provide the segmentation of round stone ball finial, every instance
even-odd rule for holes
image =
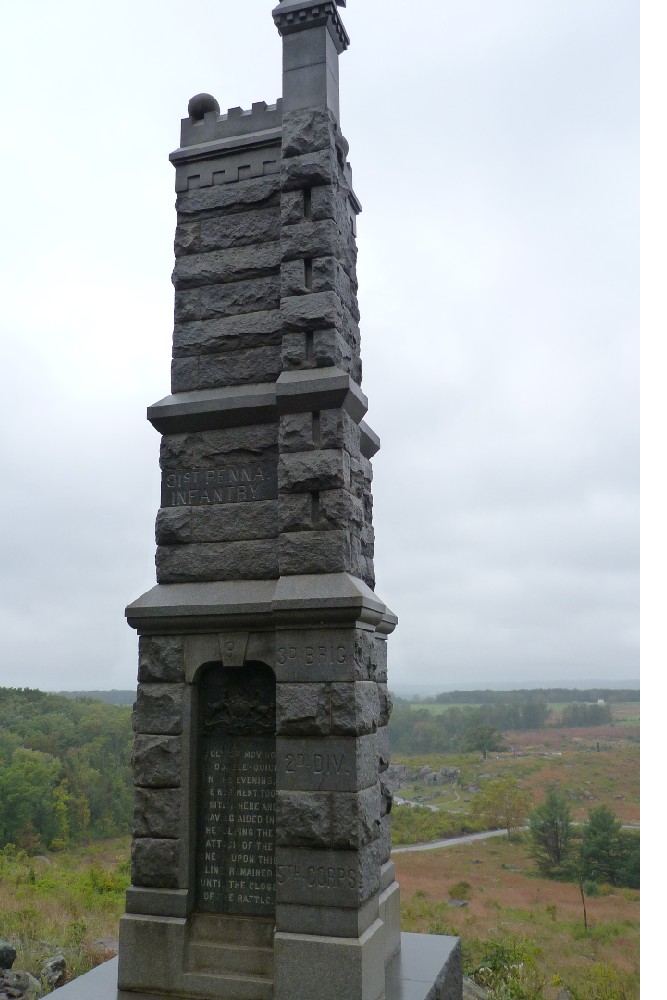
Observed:
[[[188,113],[191,120],[196,121],[201,121],[207,113],[211,112],[220,113],[220,108],[218,102],[212,95],[205,93],[201,93],[192,97],[188,104]]]

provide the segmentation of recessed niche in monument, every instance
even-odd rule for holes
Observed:
[[[196,871],[197,875],[197,910],[229,914],[269,915],[275,912],[275,808],[276,762],[275,719],[276,689],[275,678],[270,668],[261,663],[226,669],[218,663],[205,667],[200,681],[198,819]]]

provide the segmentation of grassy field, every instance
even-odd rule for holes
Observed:
[[[458,767],[461,773],[458,785],[427,786],[419,782],[400,788],[397,794],[401,797],[440,806],[452,813],[466,815],[475,790],[485,781],[511,772],[531,792],[535,806],[543,800],[549,785],[556,785],[564,791],[570,803],[572,820],[585,821],[590,809],[601,804],[607,805],[625,824],[638,824],[640,815],[639,762],[640,752],[638,728],[628,725],[602,727],[559,729],[545,728],[537,731],[506,734],[507,745],[513,749],[503,753],[490,753],[485,761],[479,753],[451,755],[426,755],[412,758],[398,755],[392,759],[397,763],[428,764],[437,770],[442,767]]]
[[[577,884],[549,881],[536,875],[523,838],[513,842],[502,836],[489,840],[437,850],[394,855],[402,899],[402,925],[404,930],[459,935],[462,939],[466,974],[471,974],[489,954],[491,942],[515,945],[524,958],[525,992],[507,995],[555,1000],[566,985],[578,988],[587,1000],[636,1000],[639,996],[639,891],[604,887],[601,895],[586,899],[589,930],[584,931],[582,903]],[[468,902],[465,907],[449,907],[450,897]]]
[[[61,951],[67,960],[68,979],[75,978],[114,955],[118,932],[118,920],[124,909],[125,890],[129,884],[129,837],[95,842],[67,851],[29,857],[9,846],[0,851],[0,936],[13,943],[18,953],[13,968],[27,971],[37,978],[45,960]]]

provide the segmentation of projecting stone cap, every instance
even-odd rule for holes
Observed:
[[[343,408],[358,424],[368,409],[368,399],[349,374],[334,366],[321,368],[282,372],[276,382],[263,382],[223,388],[196,390],[171,394],[148,407],[147,418],[160,433],[171,434],[267,423],[277,419],[280,414],[320,411]],[[370,441],[379,439],[368,429]]]
[[[365,458],[370,459],[380,450],[381,444],[379,437],[366,422],[362,420],[359,425],[361,432],[361,453]]]
[[[200,631],[250,628],[289,624],[366,622],[385,632],[393,631],[397,619],[363,581],[346,573],[334,573],[323,575],[295,575],[274,580],[234,581],[158,585],[125,608],[128,623],[142,634],[192,633]]]

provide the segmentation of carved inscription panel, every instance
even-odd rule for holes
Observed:
[[[234,670],[208,668],[202,681],[200,723],[200,768],[197,857],[197,908],[208,912],[265,915],[275,911],[275,798],[276,776],[275,728],[275,682],[269,668],[258,665]]]
[[[240,465],[219,466],[206,469],[174,470],[165,470],[162,474],[161,507],[185,506],[202,506],[220,504],[250,502],[277,498],[277,463],[266,462]]]

